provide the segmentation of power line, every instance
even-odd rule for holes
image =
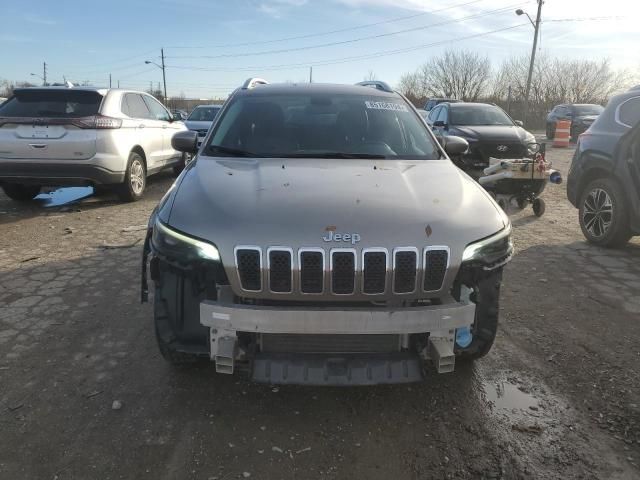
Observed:
[[[227,58],[231,57],[235,58],[240,57],[256,56],[272,54],[286,53],[349,44],[367,40],[382,38],[400,34],[418,31],[436,27],[458,23],[510,10],[515,7],[522,4],[521,2],[508,6],[456,19],[448,20],[427,25],[373,35],[346,40],[306,46],[274,50],[270,50],[254,52],[234,53],[211,55],[168,56],[167,58],[200,59],[202,58],[211,59]]]
[[[518,28],[530,24],[528,23],[522,23],[516,25],[494,30],[467,36],[454,38],[426,44],[422,44],[395,50],[385,50],[363,55],[344,57],[315,62],[309,62],[274,65],[237,67],[229,68],[212,68],[172,65],[167,66],[170,68],[199,71],[258,71],[262,70],[266,71],[287,69],[299,67],[307,68],[311,66],[324,66],[387,56],[415,51],[428,48],[477,38]]]
[[[230,48],[246,46],[270,44],[317,37],[324,36],[367,28],[381,25],[415,18],[427,15],[434,14],[479,3],[487,0],[474,0],[467,2],[439,9],[403,16],[397,17],[391,19],[339,29],[288,37],[262,41],[255,41],[231,44],[224,44],[209,46],[172,46],[166,48],[179,49],[221,48]]]
[[[615,20],[625,19],[630,18],[625,16],[600,16],[598,17],[584,17],[566,18],[546,19],[542,21],[542,23],[555,22],[571,22],[592,21]]]

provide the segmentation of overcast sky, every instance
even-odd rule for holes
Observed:
[[[349,83],[360,81],[371,71],[380,79],[395,85],[403,73],[414,70],[424,61],[448,48],[462,48],[487,54],[496,66],[506,57],[530,53],[533,30],[526,17],[514,15],[517,8],[522,8],[535,18],[536,2],[511,0],[280,0],[112,0],[108,2],[27,0],[4,5],[0,44],[0,79],[40,81],[29,73],[42,74],[42,62],[47,61],[49,82],[62,81],[63,76],[75,82],[87,80],[95,85],[108,86],[110,72],[114,86],[144,89],[162,80],[160,69],[143,63],[147,59],[160,63],[160,48],[165,47],[168,94],[200,98],[224,97],[247,77],[258,76],[273,81],[308,81],[309,66],[313,65],[313,81]],[[635,0],[545,0],[540,50],[546,54],[575,58],[611,58],[615,66],[640,69],[640,2]]]

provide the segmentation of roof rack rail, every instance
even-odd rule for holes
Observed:
[[[242,89],[246,90],[247,89],[252,89],[256,87],[258,85],[267,85],[270,83],[265,80],[260,78],[248,78],[244,83],[242,87]]]
[[[386,82],[374,80],[369,80],[371,81],[363,81],[356,84],[356,85],[368,87],[372,87],[382,91],[389,92],[394,92],[391,88]]]

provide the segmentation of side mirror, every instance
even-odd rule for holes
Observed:
[[[440,120],[437,120],[439,121],[435,121],[432,126],[434,127],[443,128],[447,129],[447,125],[444,121]]]
[[[193,131],[182,131],[173,135],[171,142],[172,147],[176,150],[181,152],[193,154],[197,153],[198,149],[198,139],[197,132]]]
[[[520,127],[524,127],[524,124],[522,120],[516,120],[514,121],[516,125]]]
[[[464,153],[468,150],[469,146],[468,142],[464,138],[456,136],[448,136],[443,140],[445,140],[444,147],[445,151],[449,156],[460,155]]]

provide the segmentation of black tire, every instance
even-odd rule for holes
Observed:
[[[141,155],[136,152],[131,152],[129,156],[124,182],[117,187],[117,192],[120,199],[126,202],[133,202],[142,198],[146,185],[146,168],[144,160]]]
[[[500,290],[502,275],[502,268],[488,273],[477,282],[475,322],[472,331],[473,338],[471,344],[465,348],[456,347],[456,355],[462,360],[474,360],[485,356],[491,349],[494,342],[498,327]]]
[[[506,212],[508,207],[507,202],[502,198],[501,198],[497,200],[498,205],[502,210]]]
[[[518,208],[521,210],[523,210],[527,205],[527,199],[523,198],[517,198],[516,200]]]
[[[540,217],[545,214],[546,208],[546,204],[544,200],[540,198],[536,198],[533,202],[533,210],[534,214],[538,217]]]
[[[14,201],[25,202],[33,200],[41,191],[41,186],[37,185],[8,184],[1,187],[5,194]]]
[[[167,328],[169,321],[165,302],[162,298],[160,289],[156,287],[154,299],[154,327],[156,339],[161,356],[170,364],[176,366],[190,365],[201,362],[203,358],[197,355],[181,352],[177,350],[173,343],[173,335]]]
[[[546,138],[549,140],[553,140],[555,133],[555,127],[551,125],[548,124],[546,130]]]
[[[604,178],[592,181],[583,191],[579,203],[579,223],[584,236],[589,242],[602,247],[614,248],[624,246],[632,236],[629,222],[628,207],[622,189],[614,179]]]

